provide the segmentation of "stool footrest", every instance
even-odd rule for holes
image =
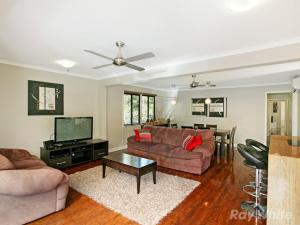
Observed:
[[[262,218],[266,218],[267,207],[259,204],[257,205],[256,206],[255,202],[247,201],[246,202],[242,202],[240,206],[242,210],[243,210],[247,212],[251,215],[255,217]]]
[[[243,186],[243,191],[247,194],[253,197],[256,197],[255,186],[250,185],[247,185]],[[247,188],[252,188],[255,190],[253,191],[248,191]]]

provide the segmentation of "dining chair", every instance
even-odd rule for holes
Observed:
[[[196,124],[195,122],[194,127],[194,129],[204,129],[205,128],[204,124]]]
[[[171,124],[171,128],[178,128],[178,127],[177,123],[173,123],[175,124]]]
[[[210,125],[208,124],[207,123],[206,128],[211,129],[217,129],[217,125]]]
[[[193,126],[181,126],[181,129],[193,129]]]
[[[234,140],[235,134],[237,127],[238,126],[234,126],[231,131],[229,136],[228,139],[225,139],[225,144],[226,144],[228,149],[230,149],[234,150]],[[220,144],[220,145],[222,144],[221,141],[222,140],[216,140],[216,144]]]

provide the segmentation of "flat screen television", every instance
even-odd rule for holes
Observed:
[[[71,142],[75,142],[92,139],[93,137],[93,117],[56,117],[55,120],[55,124],[54,139],[55,143]]]

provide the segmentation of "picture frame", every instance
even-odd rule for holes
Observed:
[[[192,115],[196,115],[207,116],[207,104],[205,104],[205,98],[192,98]]]
[[[273,113],[277,113],[278,111],[278,102],[273,102]]]
[[[209,105],[209,117],[226,117],[227,115],[227,98],[221,97],[214,97],[216,98],[211,98],[211,103]]]
[[[55,83],[44,82],[40,81],[28,80],[28,115],[64,115],[64,85]]]

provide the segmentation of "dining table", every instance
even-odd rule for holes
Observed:
[[[214,132],[215,137],[220,137],[220,147],[221,151],[224,151],[227,137],[229,134],[230,136],[231,130],[223,129],[212,129]]]
[[[220,137],[220,150],[223,151],[224,151],[226,143],[226,140],[230,137],[227,137],[231,134],[231,130],[227,129],[218,129],[210,128],[210,130],[214,131],[214,136],[216,137]],[[191,126],[181,126],[181,130],[182,128],[185,129],[183,128],[193,129],[193,127]],[[204,128],[202,129],[206,129],[208,128]]]

